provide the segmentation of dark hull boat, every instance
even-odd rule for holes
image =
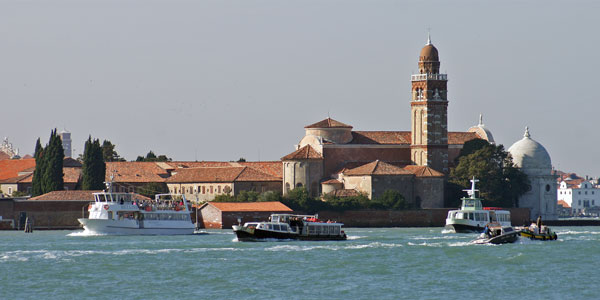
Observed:
[[[499,244],[514,243],[519,239],[519,235],[520,231],[515,231],[512,227],[508,226],[489,226],[487,232],[482,233],[478,239],[472,241],[472,243],[479,244]]]
[[[233,230],[239,241],[257,241],[273,239],[284,240],[346,240],[347,236],[341,228],[344,224],[335,222],[326,222],[320,221],[316,216],[281,214],[272,214],[269,222],[249,222],[242,225],[234,225]]]

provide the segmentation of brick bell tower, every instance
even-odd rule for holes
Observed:
[[[447,96],[447,74],[439,74],[440,63],[437,50],[431,43],[429,35],[427,43],[422,49],[419,58],[419,74],[411,75],[412,89],[411,112],[411,138],[411,162],[416,165],[427,166],[444,173],[448,174],[448,145],[447,112],[448,103]]]

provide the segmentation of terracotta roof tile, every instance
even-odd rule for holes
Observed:
[[[417,177],[442,177],[446,176],[444,174],[433,169],[427,166],[408,165],[404,167],[404,169],[412,173]]]
[[[189,183],[212,182],[240,182],[255,181],[259,182],[270,181],[281,181],[281,177],[276,177],[249,167],[239,166],[241,167],[206,167],[192,168],[178,169],[174,171],[172,176],[165,181],[169,183]]]
[[[72,201],[82,200],[87,201],[94,201],[93,193],[102,192],[98,190],[68,190],[64,191],[55,191],[41,195],[36,197],[30,198],[30,200],[47,201],[57,201],[61,200]],[[150,198],[138,194],[134,194],[133,198],[136,200],[150,200]]]
[[[349,176],[374,175],[412,175],[412,173],[397,166],[392,165],[388,163],[377,160],[355,168],[351,169],[344,172],[344,175]]]
[[[0,180],[2,180],[19,176],[19,172],[32,167],[35,167],[35,159],[9,159],[7,160],[0,160]]]
[[[263,212],[290,212],[294,211],[282,203],[277,201],[273,202],[211,202],[204,204],[201,208],[209,205],[213,206],[223,212],[242,212],[246,211]]]
[[[481,138],[480,136],[473,132],[448,132],[448,144],[455,145],[461,145],[468,141],[479,138]]]
[[[27,178],[34,176],[30,173],[26,174],[25,174],[10,178],[2,180],[0,180],[0,184],[14,184],[18,183]]]
[[[343,182],[338,181],[340,180],[334,179],[329,179],[331,180],[327,180],[320,183],[325,184],[340,184]]]
[[[330,118],[328,118],[323,120],[316,123],[305,126],[305,128],[352,128],[352,126],[343,123]]]
[[[7,160],[11,158],[8,154],[2,151],[0,151],[0,160]]]
[[[349,144],[371,144],[394,145],[411,145],[411,131],[352,131],[353,139]],[[480,138],[475,132],[448,132],[448,144],[454,145],[455,144],[463,144],[467,141],[478,138]]]
[[[169,175],[167,171],[162,168],[155,162],[106,162],[106,181],[110,181],[112,173],[114,176],[114,182],[121,182],[144,183],[151,182],[164,182],[166,177]]]
[[[197,161],[193,162],[179,161],[169,162],[168,163],[173,169],[173,171],[183,168],[213,167],[241,167],[246,166],[259,171],[270,175],[275,177],[282,178],[283,170],[283,165],[281,161],[271,161],[249,162],[231,162],[209,161]]]
[[[568,203],[563,200],[560,200],[556,203],[559,205],[564,207],[565,208],[571,208]]]
[[[349,144],[411,144],[411,132],[405,131],[352,131],[353,139]]]
[[[296,160],[317,159],[323,159],[323,156],[318,152],[311,146],[309,145],[305,145],[305,146],[281,158],[281,160]]]

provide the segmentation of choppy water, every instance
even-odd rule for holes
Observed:
[[[82,236],[79,232],[59,231],[37,231],[32,234],[17,232],[0,232],[0,299],[30,299],[34,298],[69,299],[89,298],[110,299],[154,299],[177,298],[214,299],[498,299],[599,299],[598,278],[600,274],[600,227],[555,227],[560,239],[547,242],[523,240],[515,244],[501,245],[473,245],[468,242],[475,238],[475,234],[443,234],[441,228],[346,229],[350,240],[328,242],[282,241],[246,243],[238,242],[230,231],[209,231],[210,235],[192,236]]]

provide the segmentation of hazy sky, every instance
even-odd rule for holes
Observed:
[[[600,167],[597,158],[600,147],[597,122],[600,109],[598,63],[600,1],[407,1],[341,0],[337,1],[245,0],[231,1],[131,0],[0,0],[0,111],[2,118],[0,136],[7,136],[23,154],[32,152],[38,136],[46,143],[52,127],[72,131],[74,152],[81,153],[87,136],[113,141],[119,154],[130,160],[151,150],[178,160],[276,160],[291,152],[304,134],[304,126],[330,116],[359,130],[410,130],[410,75],[417,72],[418,54],[426,42],[427,28],[431,28],[432,42],[440,52],[441,70],[449,75],[449,131],[464,131],[477,123],[479,112],[498,143],[508,147],[523,136],[524,128],[529,125],[532,137],[546,147],[556,168],[594,176],[600,175]]]

